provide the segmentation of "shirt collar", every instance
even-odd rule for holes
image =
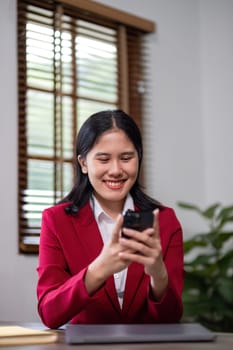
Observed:
[[[94,213],[94,215],[97,221],[99,220],[100,216],[104,214],[104,216],[109,218],[109,215],[105,213],[100,204],[94,195],[92,195],[90,202],[91,207]],[[132,196],[129,194],[128,194],[125,201],[122,213],[124,215],[127,210],[129,209],[134,210],[134,205]]]

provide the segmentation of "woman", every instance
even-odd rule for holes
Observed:
[[[183,252],[182,229],[172,209],[164,206],[144,193],[140,187],[138,179],[142,157],[142,143],[140,131],[132,118],[120,110],[99,112],[88,118],[79,131],[76,148],[76,179],[73,189],[59,204],[43,211],[38,272],[39,276],[37,290],[39,315],[46,326],[56,328],[68,322],[75,323],[149,323],[178,322],[182,315],[183,263]],[[123,215],[128,209],[139,211],[153,211],[154,219],[153,227],[140,231],[123,227]],[[122,236],[122,232],[128,237]]]

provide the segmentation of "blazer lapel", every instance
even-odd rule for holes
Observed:
[[[79,240],[88,258],[89,263],[97,256],[98,256],[103,246],[103,241],[95,219],[93,213],[89,204],[88,204],[82,208],[78,214],[77,217],[73,217],[73,225]]]
[[[107,279],[104,289],[105,287],[105,291],[111,303],[115,310],[119,313],[121,313],[121,310],[115,286],[114,278],[115,277],[111,276]]]
[[[88,264],[99,255],[103,246],[103,242],[97,223],[95,219],[91,208],[89,204],[85,205],[80,211],[78,216],[73,218],[73,225],[76,232],[78,236],[79,241],[83,248],[87,257]],[[113,306],[117,312],[121,312],[120,306],[118,300],[113,276],[110,276],[107,280],[105,284],[104,289]]]
[[[124,295],[123,306],[123,313],[127,313],[138,291],[139,286],[142,278],[143,278],[144,274],[144,269],[143,265],[136,263],[132,263],[129,267],[128,269],[126,283]]]

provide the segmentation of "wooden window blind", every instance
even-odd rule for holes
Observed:
[[[18,140],[18,212],[19,234],[19,253],[38,253],[42,209],[57,203],[72,187],[74,145],[78,128],[89,115],[100,110],[120,108],[134,116],[140,127],[143,116],[143,105],[146,93],[146,75],[145,34],[155,31],[154,23],[88,0],[52,0],[48,1],[38,0],[18,0]]]

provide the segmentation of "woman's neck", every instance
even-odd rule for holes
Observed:
[[[96,199],[103,210],[103,211],[113,219],[115,220],[117,216],[121,213],[122,213],[124,205],[125,200],[121,201],[122,202],[116,201],[118,202],[110,201],[105,201],[99,198],[97,197],[99,196],[95,196]]]

